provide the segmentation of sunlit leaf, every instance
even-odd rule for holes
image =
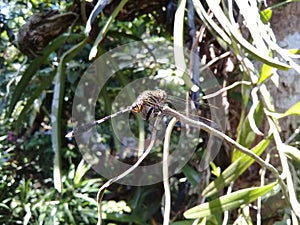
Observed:
[[[207,23],[208,24],[209,24],[213,31],[215,31],[223,40],[222,42],[224,43],[223,45],[225,49],[226,44],[232,44],[232,42],[228,35],[224,32],[214,20],[209,16],[199,0],[193,0],[193,5],[194,3],[195,10],[201,19]]]
[[[234,209],[254,201],[259,197],[262,196],[272,190],[273,188],[277,183],[278,182],[273,182],[273,183],[260,187],[254,187],[245,189],[228,194],[219,198],[203,204],[194,207],[188,210],[184,213],[184,217],[188,219],[194,219],[203,217],[218,213],[224,212],[225,211]]]
[[[298,102],[290,108],[284,113],[282,117],[293,115],[300,115],[300,101]]]
[[[91,165],[90,164],[86,164],[84,160],[82,159],[78,165],[76,169],[74,180],[74,185],[78,185],[82,179],[83,177],[91,167]]]
[[[216,166],[217,165],[213,162],[210,162],[211,170],[212,170],[211,173],[217,177],[219,177],[221,174],[221,168]]]
[[[255,140],[257,135],[253,132],[248,119],[247,116],[245,121],[242,121],[241,126],[238,130],[238,136],[237,141],[242,145],[248,148],[251,148],[253,145],[254,140]],[[264,114],[263,109],[263,105],[261,104],[259,104],[255,111],[253,116],[257,126],[260,126],[263,120]],[[238,158],[244,154],[237,150],[234,150],[233,154],[232,155],[232,161],[234,161]]]
[[[178,68],[177,73],[181,75],[178,76],[180,77],[184,80],[185,84],[189,90],[190,89],[195,88],[195,91],[198,91],[199,89],[200,88],[195,85],[194,85],[191,79],[186,72],[186,68],[184,50],[184,22],[185,18],[184,15],[186,3],[186,0],[180,0],[178,3],[177,9],[175,14],[174,23],[174,29],[173,33],[174,39],[174,54],[175,66]]]
[[[87,202],[92,205],[97,206],[97,203],[95,199],[90,197],[86,194],[78,193],[74,193],[74,196],[81,199],[81,200],[85,200]]]
[[[254,163],[254,159],[248,156],[244,155],[233,162],[229,167],[225,169],[223,173],[212,182],[203,190],[202,195],[207,197],[211,196],[215,194],[233,181],[234,181],[247,170],[250,165]],[[252,149],[253,153],[254,153],[258,156],[262,154],[265,149],[266,149],[270,142],[270,137],[265,139],[264,139]]]
[[[89,57],[90,60],[96,57],[98,50],[98,46],[101,42],[105,36],[109,29],[112,23],[116,17],[123,8],[124,6],[128,1],[129,0],[122,0],[119,4],[115,9],[100,32],[99,33],[96,39],[90,52]],[[89,24],[87,24],[87,29],[90,29],[88,27]],[[87,32],[89,30],[85,31]]]
[[[254,116],[256,109],[260,106],[261,108],[261,106],[257,93],[259,89],[258,87],[254,87],[251,92],[252,102],[252,106],[251,106],[247,116],[251,129],[256,135],[263,136],[263,134],[259,129],[256,124],[256,120],[255,120]],[[259,123],[259,121],[262,121],[257,119]],[[257,117],[257,114],[256,115]]]
[[[207,1],[207,3],[217,19],[224,29],[226,29],[227,33],[229,33],[232,38],[248,52],[261,61],[271,66],[282,70],[286,70],[290,69],[290,66],[275,59],[265,54],[264,54],[258,49],[247,41],[236,28],[235,25],[231,24],[226,15],[225,15],[218,2],[214,1]]]
[[[300,54],[300,49],[290,49],[288,51],[292,54],[296,54],[294,55],[299,54]]]
[[[269,8],[265,9],[260,12],[261,19],[264,24],[267,24],[270,20],[272,16],[272,10]]]
[[[284,113],[271,112],[267,112],[268,114],[269,115],[277,119],[279,119],[287,116],[294,115],[300,115],[300,102],[297,102],[296,104],[291,107]]]
[[[72,207],[68,204],[70,203],[65,202],[64,205],[64,211],[66,214],[68,218],[72,224],[75,224],[75,220],[74,216],[76,215],[73,215],[73,211],[71,209]]]
[[[266,64],[263,64],[261,70],[259,79],[258,83],[261,83],[267,79],[272,76],[275,70],[275,68],[270,66]]]
[[[300,150],[294,147],[289,145],[283,144],[285,146],[282,146],[282,149],[285,154],[286,155],[293,160],[299,163],[300,163]]]
[[[51,117],[52,131],[51,136],[52,146],[54,153],[53,177],[54,183],[54,187],[60,192],[62,191],[63,185],[61,178],[62,178],[62,164],[61,160],[62,155],[61,152],[62,144],[61,137],[62,139],[61,131],[62,121],[61,123],[62,115],[61,117],[64,98],[64,86],[66,77],[65,70],[65,64],[76,56],[85,46],[89,39],[87,37],[66,52],[64,54],[61,59],[55,78],[55,83],[54,87],[52,103],[51,108]]]
[[[89,178],[88,180],[83,180],[79,183],[80,185],[80,191],[83,193],[93,193],[98,192],[100,184],[101,184],[102,180],[103,179],[98,178],[94,178],[94,179]]]
[[[110,3],[110,0],[99,0],[95,6],[94,7],[86,23],[85,33],[88,34],[89,34],[92,28],[92,24],[96,18],[98,14],[102,12],[102,11],[105,7],[106,5]]]

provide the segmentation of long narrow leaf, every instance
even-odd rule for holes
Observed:
[[[230,22],[220,7],[218,2],[216,1],[207,1],[207,3],[212,11],[219,22],[226,30],[230,35],[233,38],[248,52],[261,61],[271,66],[282,70],[286,70],[290,69],[290,66],[284,63],[282,63],[277,60],[276,60],[265,54],[262,54],[259,49],[256,48],[252,45],[245,39],[243,37]]]
[[[16,88],[13,94],[10,102],[9,109],[6,117],[10,117],[13,111],[16,104],[20,99],[21,95],[23,94],[26,89],[27,86],[32,78],[46,60],[50,53],[56,50],[62,46],[62,45],[66,40],[67,39],[71,41],[76,40],[83,37],[83,35],[80,35],[77,34],[73,35],[63,35],[57,38],[46,47],[43,52],[42,55],[34,59],[28,67],[23,74],[21,79]]]
[[[184,32],[184,15],[186,3],[186,0],[180,0],[178,3],[178,7],[175,14],[174,25],[174,30],[173,34],[174,38],[173,44],[174,42],[174,52],[175,66],[179,69],[179,73],[182,78],[184,81],[188,89],[192,89],[194,91],[198,91],[199,89],[200,88],[195,85],[194,85],[191,79],[187,73],[186,72],[186,66],[184,52],[184,36],[183,38]]]
[[[178,3],[178,7],[175,14],[174,23],[174,30],[173,34],[174,38],[174,51],[175,65],[179,68],[183,70],[183,73],[186,69],[186,67],[184,57],[184,42],[183,37],[184,31],[184,15],[186,3],[186,0],[180,0]]]
[[[85,31],[86,34],[89,34],[92,28],[92,24],[95,19],[99,13],[101,13],[107,4],[108,5],[110,2],[110,0],[98,0],[97,4],[96,5],[93,9],[87,21]]]
[[[79,184],[83,177],[91,167],[91,165],[90,164],[86,164],[84,160],[82,159],[78,165],[75,172],[74,183],[75,186]]]
[[[77,55],[81,51],[88,41],[88,38],[85,38],[84,40],[72,48],[63,55],[55,78],[55,83],[52,103],[51,112],[51,116],[52,132],[51,136],[52,142],[52,146],[55,153],[54,158],[53,174],[54,184],[55,188],[60,192],[62,191],[62,182],[61,177],[62,179],[61,164],[61,117],[63,98],[64,91],[65,73],[65,64]]]
[[[249,118],[249,113],[248,115],[244,121],[240,121],[240,126],[237,130],[237,141],[242,145],[248,148],[251,148],[256,138],[256,134],[253,131],[250,125]],[[257,126],[260,126],[263,120],[264,116],[263,108],[262,104],[259,104],[255,111],[254,116],[253,114],[254,120]],[[234,161],[240,157],[243,156],[243,153],[235,149],[231,157],[232,161]]]
[[[246,170],[254,161],[255,160],[248,156],[244,155],[232,163],[217,179],[212,182],[203,190],[202,195],[206,196],[207,197],[211,196],[215,194],[233,181],[237,179],[240,175],[244,173]],[[265,139],[264,139],[252,149],[254,153],[258,155],[262,154],[265,149],[266,149],[270,142],[270,137]]]
[[[41,82],[41,84],[35,92],[31,95],[30,99],[26,101],[26,103],[23,108],[17,119],[16,124],[16,131],[18,131],[20,126],[28,112],[28,111],[31,107],[35,99],[37,99],[47,87],[51,84],[56,73],[56,70],[53,70],[48,77]]]
[[[98,49],[97,51],[98,46],[101,42],[105,36],[109,29],[111,24],[114,20],[118,14],[123,8],[124,6],[128,1],[129,0],[122,0],[119,4],[115,9],[98,35],[96,39],[90,52],[89,57],[90,60],[96,56],[98,51]]]
[[[232,43],[231,39],[229,37],[214,21],[206,12],[204,8],[199,0],[193,0],[193,2],[195,10],[201,19],[213,29],[227,44],[231,45]]]
[[[214,214],[223,212],[225,211],[234,209],[239,207],[242,205],[247,204],[254,201],[259,197],[262,196],[272,190],[273,188],[277,183],[278,182],[274,182],[265,186],[249,188],[238,191],[232,193],[211,201],[194,207],[188,210],[184,213],[184,217],[188,219],[195,219],[200,218]]]
[[[300,115],[300,101],[298,102],[289,108],[286,112],[282,113],[272,112],[267,112],[268,114],[269,115],[273,117],[274,118],[279,119],[283,118],[287,116],[296,115]]]
[[[300,101],[298,102],[291,107],[284,113],[283,117],[293,115],[300,115]]]

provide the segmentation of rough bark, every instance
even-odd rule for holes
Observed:
[[[283,7],[279,8],[273,10],[273,14],[271,22],[271,26],[274,32],[277,39],[278,44],[282,47],[286,49],[300,49],[300,2],[295,2],[287,5]],[[279,112],[283,112],[299,101],[300,101],[300,76],[295,70],[291,69],[288,71],[278,71],[278,77],[274,76],[271,84],[269,85],[271,93],[274,99],[274,103],[277,111]],[[290,135],[292,130],[296,129],[299,118],[294,117],[290,117],[281,121],[282,129],[282,133],[286,138]],[[298,65],[300,62],[300,60],[298,60]]]
[[[29,18],[27,22],[19,30],[17,40],[18,47],[20,51],[24,54],[28,56],[36,56],[40,55],[42,50],[49,44],[49,42],[53,40],[60,35],[65,32],[68,27],[73,23],[74,23],[77,16],[76,14],[71,12],[67,13],[60,14],[58,10],[51,10],[41,13],[35,14]]]
[[[75,0],[74,3],[69,10],[71,12],[61,13],[57,10],[51,10],[44,12],[33,14],[23,26],[19,29],[17,41],[18,49],[24,54],[28,56],[38,56],[47,45],[57,37],[66,31],[70,25],[74,24],[77,18],[81,22],[85,22],[95,4],[96,3],[83,3]],[[167,0],[153,1],[139,1],[131,0],[126,4],[117,17],[118,20],[123,21],[131,21],[138,16],[150,13],[153,15],[158,23],[162,24],[168,19],[166,10],[168,2]],[[111,15],[120,2],[119,0],[114,0],[104,8],[103,13],[107,16]],[[100,32],[98,26],[94,26],[93,34]],[[82,13],[82,7],[85,8]],[[96,35],[91,34],[92,37]]]

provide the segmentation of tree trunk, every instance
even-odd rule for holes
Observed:
[[[273,10],[273,15],[271,21],[271,26],[274,32],[277,39],[277,43],[284,49],[300,49],[300,2],[295,2]],[[300,76],[295,70],[291,69],[288,71],[278,71],[278,76],[272,77],[272,82],[269,86],[271,93],[273,97],[275,107],[277,112],[284,112],[293,105],[300,101]],[[288,118],[281,121],[281,123],[283,138],[286,138],[290,136],[291,132],[297,128],[297,123],[300,119],[293,116]],[[298,65],[300,60],[297,60]]]

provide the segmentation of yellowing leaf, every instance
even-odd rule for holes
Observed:
[[[264,24],[267,24],[270,20],[272,16],[272,10],[269,8],[266,9],[261,11],[260,13],[261,19]]]
[[[254,161],[255,160],[251,158],[248,156],[244,155],[234,161],[229,167],[225,169],[221,175],[216,178],[217,179],[213,181],[202,191],[202,195],[207,197],[211,196],[215,194],[226,186],[230,184],[230,182],[235,181]],[[266,149],[270,142],[270,137],[268,137],[256,145],[252,150],[255,154],[259,155],[258,156],[262,154],[265,149]]]
[[[281,113],[266,111],[267,114],[277,119],[279,119],[287,116],[294,115],[300,115],[300,102],[297,102],[297,103],[288,109],[285,113]]]
[[[287,110],[283,115],[284,118],[284,116],[295,115],[300,115],[300,102],[297,102],[297,103]]]
[[[300,49],[290,49],[288,51],[292,54],[296,54],[294,55],[299,54],[300,54]]]
[[[272,76],[275,70],[275,68],[266,64],[263,64],[262,66],[260,75],[258,83],[261,83],[268,78]]]

